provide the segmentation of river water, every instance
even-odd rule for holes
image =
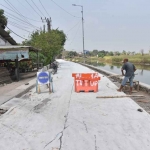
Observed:
[[[142,65],[137,65],[135,64],[136,69],[137,69],[135,73],[136,74],[134,79],[136,80],[150,85],[150,66]],[[86,63],[97,67],[98,68],[106,70],[117,74],[121,74],[121,70],[122,64],[112,64],[104,63],[96,62],[90,63],[92,62],[86,62]]]

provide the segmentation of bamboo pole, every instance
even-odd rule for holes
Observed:
[[[114,77],[121,76],[123,75],[112,75],[108,76],[105,76],[109,78],[110,77]]]
[[[130,97],[146,97],[143,95],[122,95],[120,96],[98,96],[95,98],[117,98]]]
[[[124,75],[112,75],[108,76],[105,76],[109,78],[109,77],[113,77],[122,76]],[[138,73],[137,73],[133,75],[138,75]]]

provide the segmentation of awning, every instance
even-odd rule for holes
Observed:
[[[31,46],[16,46],[10,45],[12,46],[0,46],[0,60],[12,60],[19,59],[17,60],[24,59],[29,59],[29,52],[32,51],[37,53],[41,50],[36,48],[35,48]]]

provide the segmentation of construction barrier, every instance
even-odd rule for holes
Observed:
[[[73,72],[72,77],[74,77],[75,92],[97,92],[98,90],[98,82],[100,79],[99,75],[97,74],[99,73],[74,73]]]

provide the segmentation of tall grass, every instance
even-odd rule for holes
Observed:
[[[139,55],[128,56],[126,55],[121,55],[119,56],[105,56],[104,58],[106,62],[109,61],[118,63],[122,61],[123,59],[128,58],[129,61],[133,63],[142,64],[150,64],[150,55],[143,55],[145,56]]]

